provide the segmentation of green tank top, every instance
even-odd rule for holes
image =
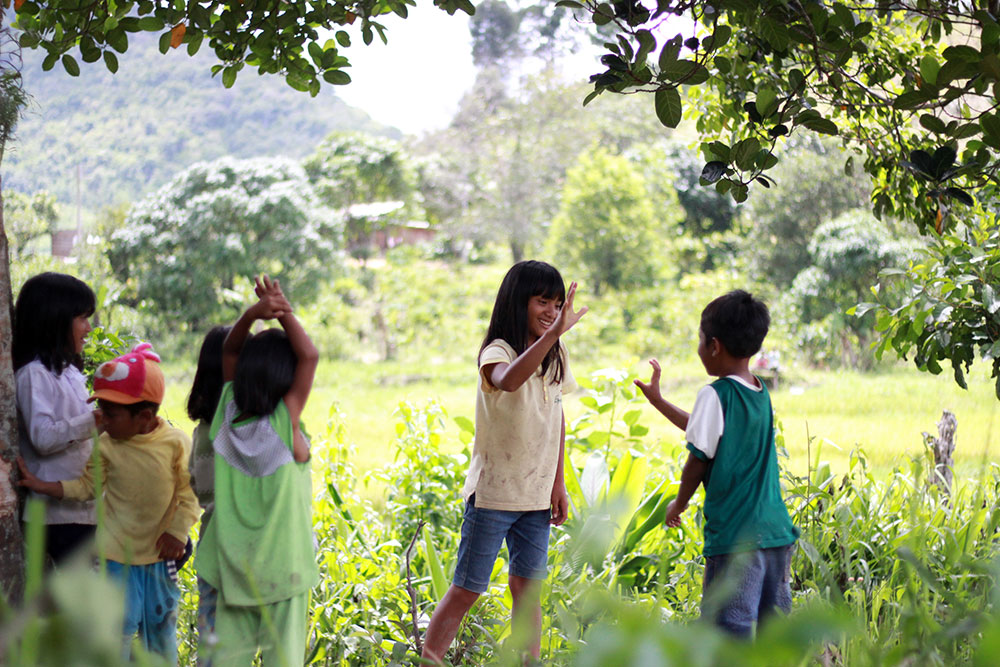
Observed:
[[[767,390],[755,391],[729,378],[721,378],[711,384],[719,397],[724,417],[723,432],[714,458],[710,460],[703,483],[705,487],[704,516],[704,555],[710,556],[782,546],[794,543],[800,532],[792,523],[782,497],[773,428],[773,411]],[[687,448],[700,458],[706,457],[689,443]]]
[[[215,450],[215,512],[204,530],[194,561],[199,575],[218,589],[225,604],[237,606],[256,606],[288,599],[311,589],[319,582],[312,531],[310,463],[296,463],[292,457],[293,434],[290,416],[283,400],[271,416],[232,423],[236,412],[231,382],[224,386],[210,433]]]

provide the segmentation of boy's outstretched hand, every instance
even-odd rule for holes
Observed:
[[[160,560],[177,560],[183,557],[185,549],[185,543],[180,541],[173,536],[167,533],[163,533],[157,540],[155,546],[159,553]]]
[[[663,399],[660,388],[660,381],[661,369],[657,359],[651,359],[649,363],[652,367],[652,374],[649,383],[643,383],[640,379],[635,379],[634,383],[640,390],[649,402],[652,403]]]

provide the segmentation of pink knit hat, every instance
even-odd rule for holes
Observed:
[[[160,358],[153,350],[150,343],[141,343],[134,347],[130,353],[101,364],[96,370],[93,384],[94,392],[87,402],[102,399],[121,404],[132,404],[144,401],[149,401],[158,404],[162,403],[165,389],[164,376],[159,366]]]

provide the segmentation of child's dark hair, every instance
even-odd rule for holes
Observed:
[[[71,364],[82,370],[84,361],[76,351],[71,336],[74,317],[90,316],[95,312],[96,300],[94,293],[86,283],[70,275],[52,272],[46,272],[32,277],[24,283],[18,295],[14,311],[12,357],[15,371],[37,358],[45,367],[58,375]]]
[[[266,416],[271,414],[292,386],[297,362],[297,358],[283,329],[271,328],[251,336],[246,340],[238,358],[233,387],[235,404],[242,415],[249,416]]]
[[[768,331],[770,322],[769,310],[765,304],[744,290],[734,290],[709,302],[702,313],[700,327],[707,340],[717,339],[731,356],[738,358],[748,358],[758,352]]]
[[[538,296],[563,302],[566,294],[564,281],[556,268],[542,261],[526,260],[517,263],[509,269],[502,282],[497,294],[487,333],[482,343],[479,354],[494,340],[501,339],[508,343],[519,357],[529,345],[529,328],[527,316],[527,307],[531,297]],[[551,366],[555,369],[553,383],[560,383],[563,378],[563,360],[558,343],[552,346],[541,364],[543,377]]]
[[[214,416],[221,392],[223,383],[222,359],[224,341],[231,327],[219,325],[213,328],[206,334],[201,346],[195,375],[187,404],[187,414],[192,421],[211,421]]]
[[[144,410],[149,409],[155,417],[156,413],[157,415],[160,404],[150,401],[141,401],[131,404],[124,404],[123,407],[134,417]]]

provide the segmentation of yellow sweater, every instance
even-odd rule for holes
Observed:
[[[160,561],[155,541],[165,532],[184,543],[201,510],[190,486],[188,467],[191,443],[187,435],[158,418],[158,424],[152,432],[138,435],[128,440],[116,440],[104,433],[97,442],[103,469],[104,519],[99,521],[98,540],[105,558],[125,564],[144,565]],[[92,458],[83,475],[79,479],[63,482],[64,498],[80,500],[93,498],[96,493]]]

